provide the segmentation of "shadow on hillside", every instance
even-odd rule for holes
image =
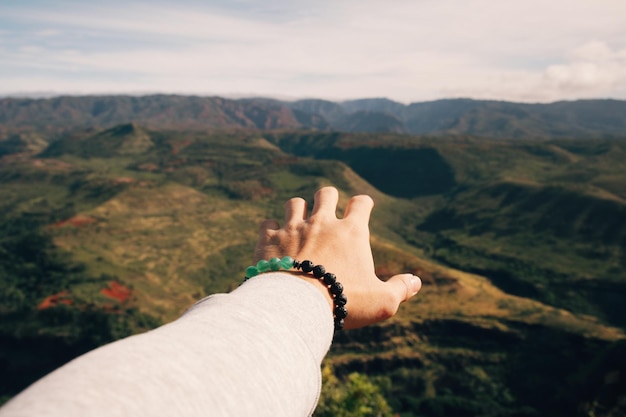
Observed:
[[[430,148],[411,149],[359,147],[360,148],[344,149],[332,148],[319,154],[318,157],[332,159],[341,160],[351,167],[354,171],[384,193],[397,197],[408,198],[445,193],[456,186],[453,169],[439,153],[436,149]]]

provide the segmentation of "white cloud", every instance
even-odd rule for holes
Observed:
[[[553,89],[562,94],[584,96],[595,95],[604,96],[609,95],[614,91],[624,90],[626,83],[626,49],[618,50],[613,50],[603,42],[593,41],[580,46],[573,51],[569,63],[549,66],[544,73],[544,82]]]
[[[384,95],[405,102],[456,96],[531,101],[597,96],[626,98],[624,79],[626,40],[623,18],[626,14],[626,2],[619,0],[528,0],[524,2],[503,0],[391,0],[384,2],[369,0],[269,2],[251,1],[221,2],[214,7],[186,2],[177,5],[136,3],[105,5],[74,3],[59,10],[30,10],[16,6],[0,11],[4,18],[35,29],[5,31],[0,56],[5,68],[0,68],[0,91],[50,90],[46,83],[71,91],[97,92],[156,91],[207,94],[247,93],[317,97],[337,99]]]
[[[451,85],[444,95],[454,95],[481,98],[542,102],[567,99],[592,98],[626,98],[626,49],[614,50],[603,42],[591,41],[564,53],[565,62],[557,64],[550,64],[538,70],[512,70],[487,68],[477,69],[460,83]]]

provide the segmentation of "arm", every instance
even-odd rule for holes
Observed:
[[[200,301],[176,321],[149,332],[121,340],[85,354],[38,381],[0,409],[1,417],[34,416],[168,416],[303,416],[312,414],[321,385],[319,366],[332,340],[332,317],[325,300],[312,286],[285,273],[272,273],[248,282],[229,294],[217,294]]]
[[[213,415],[298,416],[312,414],[321,388],[319,366],[331,343],[333,331],[332,300],[326,287],[308,275],[294,272],[275,272],[261,275],[250,280],[231,293],[214,295],[198,303],[178,320],[150,332],[113,343],[86,354],[38,381],[0,410],[0,416],[127,416],[180,416]],[[327,186],[316,194],[312,215],[308,218],[305,201],[297,198],[287,201],[285,225],[281,228],[276,220],[262,223],[255,253],[256,260],[288,255],[300,260],[309,259],[336,274],[348,299],[346,328],[360,327],[390,317],[397,311],[399,304],[417,293],[421,285],[419,278],[406,274],[396,276],[384,283],[376,277],[369,242],[368,222],[373,203],[370,197],[358,196],[351,199],[342,220],[335,217],[338,194],[336,189]]]

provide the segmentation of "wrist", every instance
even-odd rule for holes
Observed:
[[[342,330],[345,325],[345,319],[348,315],[348,309],[346,308],[347,298],[343,293],[344,289],[341,283],[337,281],[336,277],[333,273],[327,272],[324,266],[315,264],[309,260],[299,262],[288,256],[281,258],[275,257],[268,260],[259,260],[256,265],[249,266],[246,271],[244,282],[260,274],[267,272],[277,272],[282,269],[288,272],[296,272],[296,276],[305,281],[311,284],[320,291],[326,300],[331,310],[335,330]]]
[[[283,271],[314,286],[322,295],[327,302],[330,310],[332,312],[334,308],[334,303],[333,299],[330,294],[327,287],[318,279],[307,274],[299,271]]]
[[[313,346],[317,358],[321,361],[328,349],[333,337],[333,317],[327,306],[327,302],[325,298],[315,287],[289,272],[282,271],[267,273],[249,280],[223,297],[218,296],[216,301],[221,301],[227,304],[232,304],[237,314],[245,315],[248,321],[252,323],[259,323],[263,319],[276,325],[270,326],[272,331],[282,335],[278,337],[291,337],[290,333],[296,333],[308,345]]]

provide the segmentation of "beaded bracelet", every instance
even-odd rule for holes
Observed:
[[[336,279],[335,275],[326,271],[322,265],[314,265],[312,261],[306,260],[299,262],[288,256],[281,258],[273,258],[269,260],[261,260],[255,265],[247,267],[244,282],[253,277],[261,273],[273,271],[278,271],[281,269],[288,270],[293,268],[301,270],[306,273],[310,273],[327,287],[333,300],[334,307],[333,311],[334,315],[334,327],[336,331],[344,328],[344,319],[348,316],[348,311],[346,307],[347,299],[343,292],[343,286]]]

